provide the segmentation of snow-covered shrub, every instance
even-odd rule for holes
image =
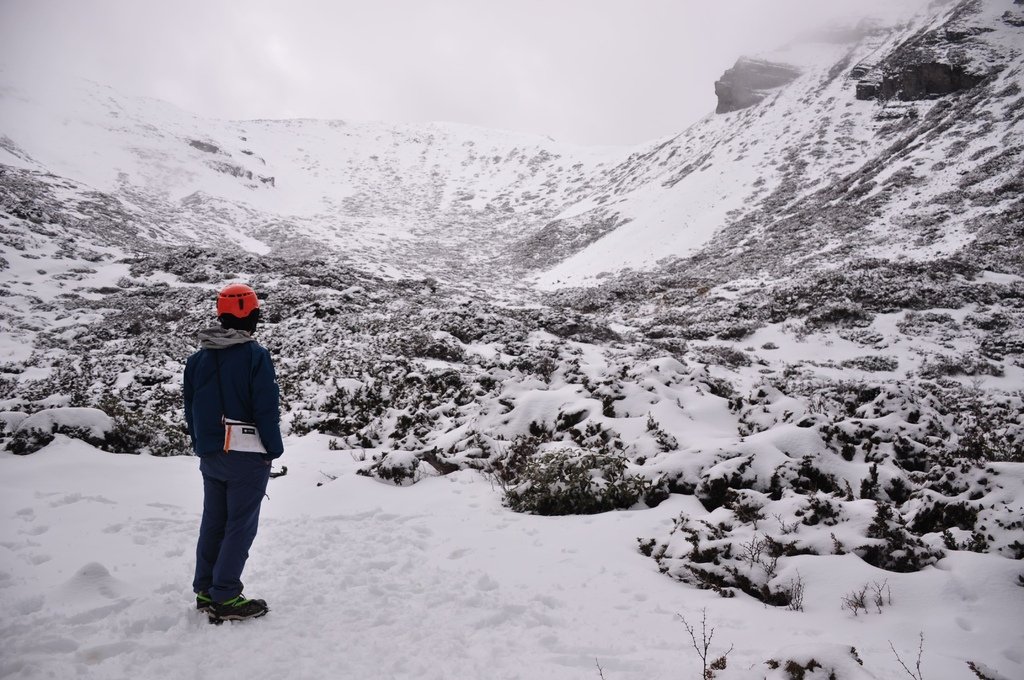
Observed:
[[[192,451],[183,423],[176,424],[167,417],[172,413],[177,415],[178,409],[176,404],[162,413],[154,412],[151,407],[159,408],[158,404],[150,404],[151,408],[133,408],[122,400],[108,393],[100,402],[101,409],[110,416],[113,422],[113,428],[104,444],[99,448],[122,453],[146,453],[157,456],[189,455]]]
[[[716,337],[721,340],[731,340],[735,341],[744,339],[754,333],[760,326],[755,324],[745,323],[739,323],[728,327],[719,331]]]
[[[993,332],[985,334],[980,344],[980,350],[983,356],[990,359],[1001,360],[1008,355],[1024,355],[1024,333],[1017,331],[1009,331],[1005,332]]]
[[[757,677],[766,680],[864,680],[876,677],[863,669],[863,663],[856,648],[846,645],[814,643],[803,649],[793,646],[788,648],[785,656],[764,661],[769,670],[764,674],[758,673]]]
[[[408,451],[392,451],[384,454],[369,467],[358,469],[357,474],[387,481],[399,486],[409,485],[416,481],[420,465],[420,458],[415,454]]]
[[[691,492],[699,499],[706,509],[713,510],[724,505],[737,490],[749,488],[756,483],[756,477],[751,468],[752,460],[750,456],[740,455],[734,455],[702,472],[697,485]]]
[[[389,344],[391,349],[397,354],[404,356],[433,359],[452,362],[462,361],[465,357],[465,353],[461,346],[453,339],[444,337],[441,333],[433,334],[422,332],[404,333],[392,338]]]
[[[488,472],[504,493],[520,482],[531,458],[536,453],[541,442],[538,438],[528,435],[519,435],[510,443],[508,447],[490,461]]]
[[[576,449],[558,449],[545,452],[527,461],[520,475],[520,483],[506,491],[503,502],[513,511],[544,515],[593,514],[610,510],[630,508],[642,500],[653,506],[666,496],[659,483],[653,483],[644,476],[631,472],[627,459],[620,454],[595,452]]]
[[[517,352],[510,361],[501,365],[501,368],[518,371],[524,374],[538,376],[548,383],[558,367],[559,354],[557,348],[550,346],[542,346],[540,347],[513,347]]]
[[[63,407],[43,410],[24,418],[17,427],[7,446],[8,450],[17,455],[26,455],[36,452],[52,442],[56,434],[60,434],[81,440],[98,447],[105,445],[114,430],[114,421],[100,409],[73,407]]]
[[[726,345],[711,345],[695,349],[695,353],[702,362],[713,365],[722,365],[731,368],[737,368],[751,365],[752,361],[748,354],[742,351]]]
[[[890,372],[895,371],[899,368],[899,363],[897,359],[893,357],[878,355],[867,355],[845,360],[839,364],[844,368],[852,368],[869,372]]]
[[[678,440],[673,436],[664,430],[651,414],[648,414],[646,426],[647,431],[654,437],[659,449],[663,452],[667,452],[679,449]]]
[[[857,548],[853,551],[868,563],[885,570],[900,572],[914,572],[934,563],[944,555],[941,550],[928,547],[916,536],[910,532],[903,517],[894,511],[892,505],[885,502],[878,502],[875,516],[865,535],[873,541]]]
[[[555,318],[544,325],[544,329],[556,336],[561,338],[594,344],[611,341],[618,340],[619,335],[605,326],[579,316],[568,318]]]
[[[991,362],[977,354],[968,352],[957,355],[935,355],[923,363],[918,372],[921,377],[927,379],[935,379],[950,376],[965,375],[969,376],[990,375],[1001,377],[1004,373],[1003,367],[999,364]]]
[[[26,413],[17,411],[0,411],[0,442],[4,441],[17,430],[18,426],[30,415]]]
[[[806,327],[811,330],[816,330],[831,326],[862,327],[870,325],[874,315],[866,311],[857,303],[838,303],[834,302],[823,305],[808,315],[805,322]]]
[[[908,312],[896,324],[897,329],[904,335],[915,336],[930,335],[943,340],[948,340],[954,337],[960,329],[959,325],[948,313],[918,312],[913,310]]]
[[[640,541],[641,552],[655,559],[661,572],[679,580],[701,588],[714,590],[727,598],[733,595],[732,588],[736,588],[765,603],[775,606],[786,606],[792,602],[794,582],[779,583],[777,577],[780,560],[785,557],[802,554],[816,554],[815,550],[792,537],[783,536],[769,530],[755,531],[746,526],[720,521],[696,519],[683,512],[674,522],[673,528],[665,540]]]

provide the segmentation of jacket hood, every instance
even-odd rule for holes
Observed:
[[[205,349],[222,349],[254,341],[250,333],[235,329],[229,329],[214,327],[200,331],[198,337],[201,347]]]

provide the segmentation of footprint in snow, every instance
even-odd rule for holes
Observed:
[[[77,655],[78,660],[87,664],[96,664],[113,657],[133,651],[138,647],[138,643],[130,641],[120,641],[113,643],[91,647],[86,649],[80,650]]]
[[[105,566],[97,562],[91,562],[80,568],[59,590],[64,599],[79,600],[93,600],[97,599],[114,600],[126,592],[126,584],[113,577]]]
[[[65,494],[62,498],[50,502],[50,508],[55,508],[76,503],[83,501],[93,502],[111,505],[116,505],[116,502],[101,496],[84,496],[79,493]]]
[[[123,599],[115,602],[76,613],[66,618],[67,622],[74,625],[85,625],[92,624],[115,615],[123,615],[123,614],[130,600]]]
[[[21,531],[19,532],[27,535],[36,536],[40,535],[47,532],[50,527],[46,525],[37,525]]]
[[[44,597],[41,595],[35,595],[15,602],[13,609],[16,614],[23,615],[27,615],[35,613],[42,610],[44,605]]]
[[[31,564],[35,566],[41,565],[51,560],[52,556],[48,554],[42,553],[37,553],[25,556],[25,559]]]
[[[545,595],[538,595],[533,598],[533,601],[537,602],[550,609],[562,608],[563,602],[553,597]]]
[[[483,591],[492,591],[499,588],[499,584],[487,574],[483,574],[478,580],[476,584],[477,589]]]
[[[73,652],[79,648],[79,643],[72,639],[58,636],[48,636],[41,639],[35,646],[34,651],[53,654],[68,653]]]

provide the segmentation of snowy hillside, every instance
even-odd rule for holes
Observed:
[[[0,73],[0,556],[0,677],[191,677],[197,660],[231,638],[238,677],[639,678],[701,677],[704,667],[685,629],[705,617],[716,630],[709,670],[716,679],[903,678],[921,651],[919,680],[1024,677],[1024,321],[1024,7],[1012,0],[941,2],[906,24],[866,23],[822,33],[772,54],[741,58],[715,84],[720,110],[676,136],[631,149],[579,149],[548,140],[446,124],[407,126],[345,121],[215,121],[89,83],[18,83],[17,74]],[[181,370],[223,284],[240,279],[260,292],[265,313],[256,337],[272,352],[281,388],[288,475],[274,480],[246,583],[274,609],[265,620],[214,628],[190,611],[189,577],[200,490],[181,415]]]
[[[564,215],[601,215],[624,225],[544,274],[540,281],[549,286],[592,282],[595,275],[624,268],[647,269],[666,258],[728,278],[764,273],[777,276],[794,268],[825,268],[859,255],[927,260],[949,255],[980,241],[988,243],[1019,232],[1024,176],[1024,90],[1024,10],[1012,0],[949,3],[938,14],[919,17],[908,26],[888,29],[869,23],[846,33],[827,33],[767,56],[768,62],[741,61],[718,85],[733,80],[764,99],[755,105],[710,116],[677,136],[636,154],[608,174],[609,180]],[[864,84],[882,82],[900,90],[884,99]],[[974,80],[943,78],[947,64],[974,75]],[[926,89],[932,86],[960,87],[963,92],[943,98]],[[780,79],[764,67],[773,63],[794,74]],[[720,102],[732,103],[719,88]]]
[[[634,149],[584,149],[547,140],[447,124],[406,126],[340,121],[222,121],[201,119],[157,101],[128,98],[96,83],[19,84],[16,73],[1,73],[0,151],[7,205],[27,201],[50,206],[53,218],[111,242],[141,233],[147,243],[235,245],[255,253],[334,252],[351,263],[388,271],[396,259],[405,262],[404,270],[451,280],[540,271],[543,286],[584,283],[625,268],[648,269],[666,258],[684,258],[708,252],[751,273],[767,245],[785,241],[788,258],[770,257],[772,264],[815,266],[866,253],[927,259],[949,255],[987,235],[976,233],[1001,215],[1019,210],[1021,126],[1021,8],[1011,0],[949,4],[906,25],[861,24],[857,29],[818,34],[757,60],[742,59],[718,83],[721,110],[676,136]],[[934,96],[941,87],[963,90],[955,97]]]
[[[290,256],[326,252],[377,271],[420,272],[453,279],[493,260],[505,271],[514,264],[509,245],[535,232],[545,220],[589,193],[591,177],[625,154],[614,151],[569,148],[544,139],[449,124],[407,126],[339,121],[297,120],[233,122],[201,119],[154,100],[129,99],[101,85],[79,80],[46,89],[37,84],[9,84],[0,91],[0,156],[7,205],[30,204],[80,234],[85,241],[107,245],[134,241],[135,248],[192,244]],[[2,74],[13,83],[15,74]]]

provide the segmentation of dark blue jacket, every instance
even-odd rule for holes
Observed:
[[[186,420],[194,451],[199,456],[213,455],[223,450],[225,432],[221,419],[222,413],[229,419],[255,423],[266,452],[265,459],[275,459],[283,454],[283,444],[280,430],[279,391],[273,366],[269,352],[253,340],[236,331],[210,330],[200,334],[204,347],[188,358],[184,373],[183,394]],[[220,379],[218,385],[218,362]]]

